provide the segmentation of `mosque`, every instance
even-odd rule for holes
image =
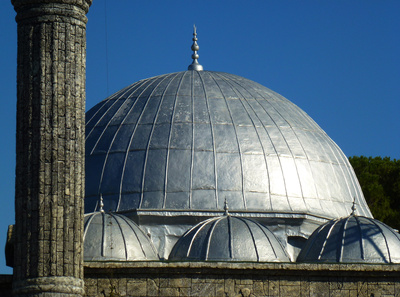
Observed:
[[[9,230],[7,250],[8,263],[14,267],[13,294],[19,296],[400,296],[400,236],[397,231],[373,218],[354,172],[346,156],[328,135],[300,108],[279,94],[255,82],[233,74],[205,70],[199,62],[197,31],[194,27],[192,50],[192,62],[186,71],[161,75],[138,81],[105,99],[86,112],[84,213],[79,199],[70,199],[70,189],[56,199],[57,193],[46,190],[48,185],[45,175],[43,191],[39,184],[38,205],[34,193],[16,190],[16,225]],[[53,21],[47,14],[62,15],[61,19],[75,18],[67,24],[84,28],[85,15],[92,1],[44,1],[14,0],[19,25]],[[69,156],[62,161],[74,160],[66,176],[77,176],[75,186],[71,186],[76,193],[83,191],[79,184],[82,157],[75,157],[71,151],[79,151],[84,139],[71,134],[69,140],[56,144],[67,144]],[[17,185],[25,185],[24,173],[32,169],[21,161],[17,166]],[[69,124],[61,116],[71,112],[68,106],[58,120],[80,132],[78,112]],[[73,180],[58,175],[57,189]],[[57,204],[56,209],[41,196],[47,192]],[[10,290],[11,281],[3,281],[0,285]],[[55,34],[48,28],[37,34]],[[18,200],[19,193],[33,198]],[[38,223],[25,223],[35,218],[38,211]],[[19,81],[21,101],[25,93]],[[67,14],[57,6],[71,8]],[[26,145],[27,140],[17,135],[17,139]],[[74,33],[80,37],[84,48],[84,34]],[[23,132],[32,126],[18,126]],[[78,81],[75,86],[82,92],[82,85]],[[39,12],[49,2],[56,3]],[[84,60],[74,63],[84,67]],[[46,249],[46,235],[51,239]],[[81,93],[70,91],[78,98]],[[18,79],[30,79],[21,74]],[[77,51],[76,41],[71,48]],[[39,8],[35,2],[43,2]]]

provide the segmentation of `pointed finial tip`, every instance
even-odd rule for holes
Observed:
[[[103,210],[104,204],[102,194],[100,194],[100,212],[103,213],[104,213],[104,208]]]
[[[188,70],[192,70],[201,71],[203,70],[203,66],[198,63],[198,60],[199,56],[197,53],[198,49],[199,51],[199,45],[198,47],[197,40],[198,40],[196,36],[197,36],[196,26],[194,24],[193,29],[193,39],[192,37],[193,43],[191,47],[192,51],[193,51],[192,58],[193,59],[192,64],[191,63],[188,67]]]
[[[224,212],[225,210],[224,215],[229,215],[228,209],[229,210],[227,199],[225,197],[224,206]]]
[[[356,200],[354,196],[353,202],[353,206],[352,204],[351,211],[352,209],[351,215],[355,215],[356,207],[356,201],[355,203]]]

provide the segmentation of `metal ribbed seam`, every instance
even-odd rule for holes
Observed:
[[[220,208],[219,207],[218,203],[219,199],[218,190],[218,184],[217,163],[217,155],[215,141],[215,136],[213,124],[210,112],[209,104],[209,100],[205,86],[204,81],[202,77],[199,72],[199,77],[201,81],[203,89],[205,96],[206,108],[210,123],[211,135],[213,148],[214,168],[215,189],[216,209]],[[205,72],[200,72],[203,73]]]
[[[243,160],[243,156],[242,151],[238,137],[237,128],[233,119],[231,111],[225,95],[220,86],[217,80],[215,79],[213,75],[209,75],[212,77],[220,91],[224,100],[232,123],[233,128],[235,132],[236,142],[237,144],[240,161],[241,171],[241,181],[242,197],[244,208],[245,209],[247,209],[247,205],[245,192],[244,185],[244,175]]]
[[[278,152],[272,140],[268,131],[265,127],[263,124],[263,126],[274,148],[279,162],[283,180],[286,196],[287,201],[290,208],[292,210],[289,199],[287,191],[286,182],[284,172],[282,166],[280,157]],[[232,89],[236,94],[240,93],[239,99],[240,101],[243,97],[244,98],[240,92],[236,89],[233,86],[225,77],[226,82],[229,84]],[[270,185],[270,181],[269,184],[269,191],[270,199],[271,209],[273,209],[272,204],[271,192]],[[270,117],[280,132],[281,133],[278,126],[272,118],[273,117]],[[266,155],[264,152],[264,158],[266,162],[266,165],[268,168],[268,164],[266,160]],[[265,110],[263,106],[260,105],[265,111],[267,115],[268,114],[267,110]],[[253,110],[258,119],[259,118],[256,112]],[[283,138],[285,137],[281,134]],[[261,123],[262,123],[260,119],[259,119]],[[285,139],[286,145],[287,143]]]

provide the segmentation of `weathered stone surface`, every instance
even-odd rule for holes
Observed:
[[[228,275],[226,279],[225,280],[225,293],[229,296],[234,296],[235,294],[235,280]]]
[[[253,286],[253,294],[256,296],[262,296],[266,295],[264,288],[264,285],[262,281],[254,281]]]
[[[128,296],[146,296],[147,294],[147,280],[137,280],[133,279],[135,280],[128,280],[127,283],[127,292]]]
[[[317,281],[311,281],[310,286],[310,296],[314,297],[328,297],[330,296],[329,292],[330,292],[329,286],[329,282]]]
[[[137,263],[117,262],[91,262],[85,264],[85,279],[87,289],[93,284],[98,286],[103,275],[111,276],[111,283],[137,282],[141,281],[146,282],[147,290],[147,296],[260,296],[360,296],[400,296],[400,265],[361,265],[311,264],[286,264],[278,265],[265,263],[260,265],[243,263],[198,263],[192,266],[187,263],[171,262],[143,262]],[[133,296],[127,291],[119,290],[117,296]],[[99,296],[89,294],[89,290],[86,290],[87,296]]]
[[[216,283],[210,282],[206,282],[208,283],[193,283],[191,289],[191,296],[211,296],[215,297],[216,293]]]
[[[279,277],[273,276],[268,281],[268,289],[269,287],[268,294],[271,296],[279,296]]]
[[[47,292],[55,296],[59,293],[80,296],[84,293],[83,286],[83,254],[82,247],[84,178],[84,135],[85,89],[86,15],[92,0],[13,0],[12,2],[17,13],[18,33],[17,100],[17,117],[16,208],[16,214],[14,256],[14,291],[16,295],[40,294]]]
[[[177,288],[161,288],[160,291],[160,295],[158,296],[164,296],[168,297],[169,296],[179,296],[179,289]]]
[[[159,296],[159,283],[160,283],[158,279],[147,279],[147,296]]]

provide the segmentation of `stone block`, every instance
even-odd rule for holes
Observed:
[[[183,277],[179,278],[173,278],[169,280],[169,286],[167,287],[176,288],[189,288],[191,285],[191,279],[186,277]]]
[[[246,278],[242,278],[239,280],[239,284],[244,285],[253,285],[253,280],[251,279]]]
[[[330,297],[349,297],[350,295],[350,294],[349,290],[348,290],[335,289],[330,291]]]
[[[192,282],[193,284],[202,283],[206,283],[207,281],[207,279],[203,277],[194,277],[192,278]],[[208,282],[210,282],[209,280]]]
[[[352,281],[351,279],[347,279],[341,283],[339,287],[341,288],[339,289],[346,290],[352,290],[357,289],[358,285],[358,284],[357,280],[352,279],[354,280]]]
[[[169,278],[167,277],[163,277],[161,278],[160,278],[159,282],[159,286],[160,288],[164,288],[169,287]]]
[[[160,288],[160,294],[159,296],[167,297],[174,296],[174,297],[176,296],[180,296],[179,293],[179,289],[177,288]]]
[[[329,285],[325,282],[311,282],[310,285],[310,297],[329,297]]]
[[[121,296],[126,296],[127,294],[127,279],[125,278],[122,278],[118,279],[118,282],[117,287],[118,291]]]
[[[97,294],[97,279],[93,279],[92,278],[88,279],[85,279],[85,292],[87,296],[96,296]]]
[[[282,296],[300,296],[300,285],[293,285],[295,286],[287,285],[280,285],[279,290],[279,295]]]
[[[190,294],[191,288],[189,287],[187,288],[179,288],[179,296],[190,296]]]
[[[266,291],[265,293],[264,289],[264,283],[261,281],[254,281],[253,284],[253,294],[257,296],[265,296]],[[267,291],[268,293],[268,288]]]
[[[361,294],[360,295],[357,289],[350,289],[349,292],[349,296],[352,297],[367,297],[365,296]]]
[[[396,297],[400,297],[400,282],[396,282],[395,285],[395,295]]]
[[[147,281],[147,296],[159,296],[159,283],[160,283],[158,279],[152,279],[148,278]]]
[[[110,294],[111,290],[111,283],[109,279],[105,278],[99,278],[97,283],[98,289],[98,293],[101,294],[105,294],[103,295],[108,296]]]
[[[245,287],[243,288],[241,288],[239,292],[240,295],[241,293],[241,296],[245,297],[249,297],[251,293],[251,290],[249,288]]]
[[[275,276],[274,278],[268,281],[268,295],[271,296],[279,296],[279,278],[278,280]],[[264,285],[265,287],[265,283],[264,281]]]
[[[220,284],[222,283],[217,283],[215,289],[216,287],[216,292],[215,296],[218,297],[224,297],[226,296],[225,291],[225,287],[224,283]]]
[[[189,296],[204,296],[215,297],[216,293],[216,284],[214,283],[208,282],[210,283],[193,283],[191,289],[191,295]]]
[[[225,289],[225,293],[229,296],[234,296],[235,294],[235,283],[234,279],[230,278],[226,278],[228,279],[225,279],[224,287]]]
[[[378,296],[394,296],[395,294],[395,288],[394,284],[385,283],[381,283],[371,284],[369,282],[368,287],[368,293],[369,295],[374,294],[375,297]]]
[[[357,284],[357,296],[364,297],[369,297],[368,292],[368,287],[367,282],[363,281],[358,281]]]
[[[300,296],[310,296],[310,283],[307,278],[303,277],[302,276],[300,283]]]
[[[146,296],[147,292],[147,281],[144,280],[140,281],[135,280],[133,281],[128,280],[127,283],[127,295],[130,296]]]

